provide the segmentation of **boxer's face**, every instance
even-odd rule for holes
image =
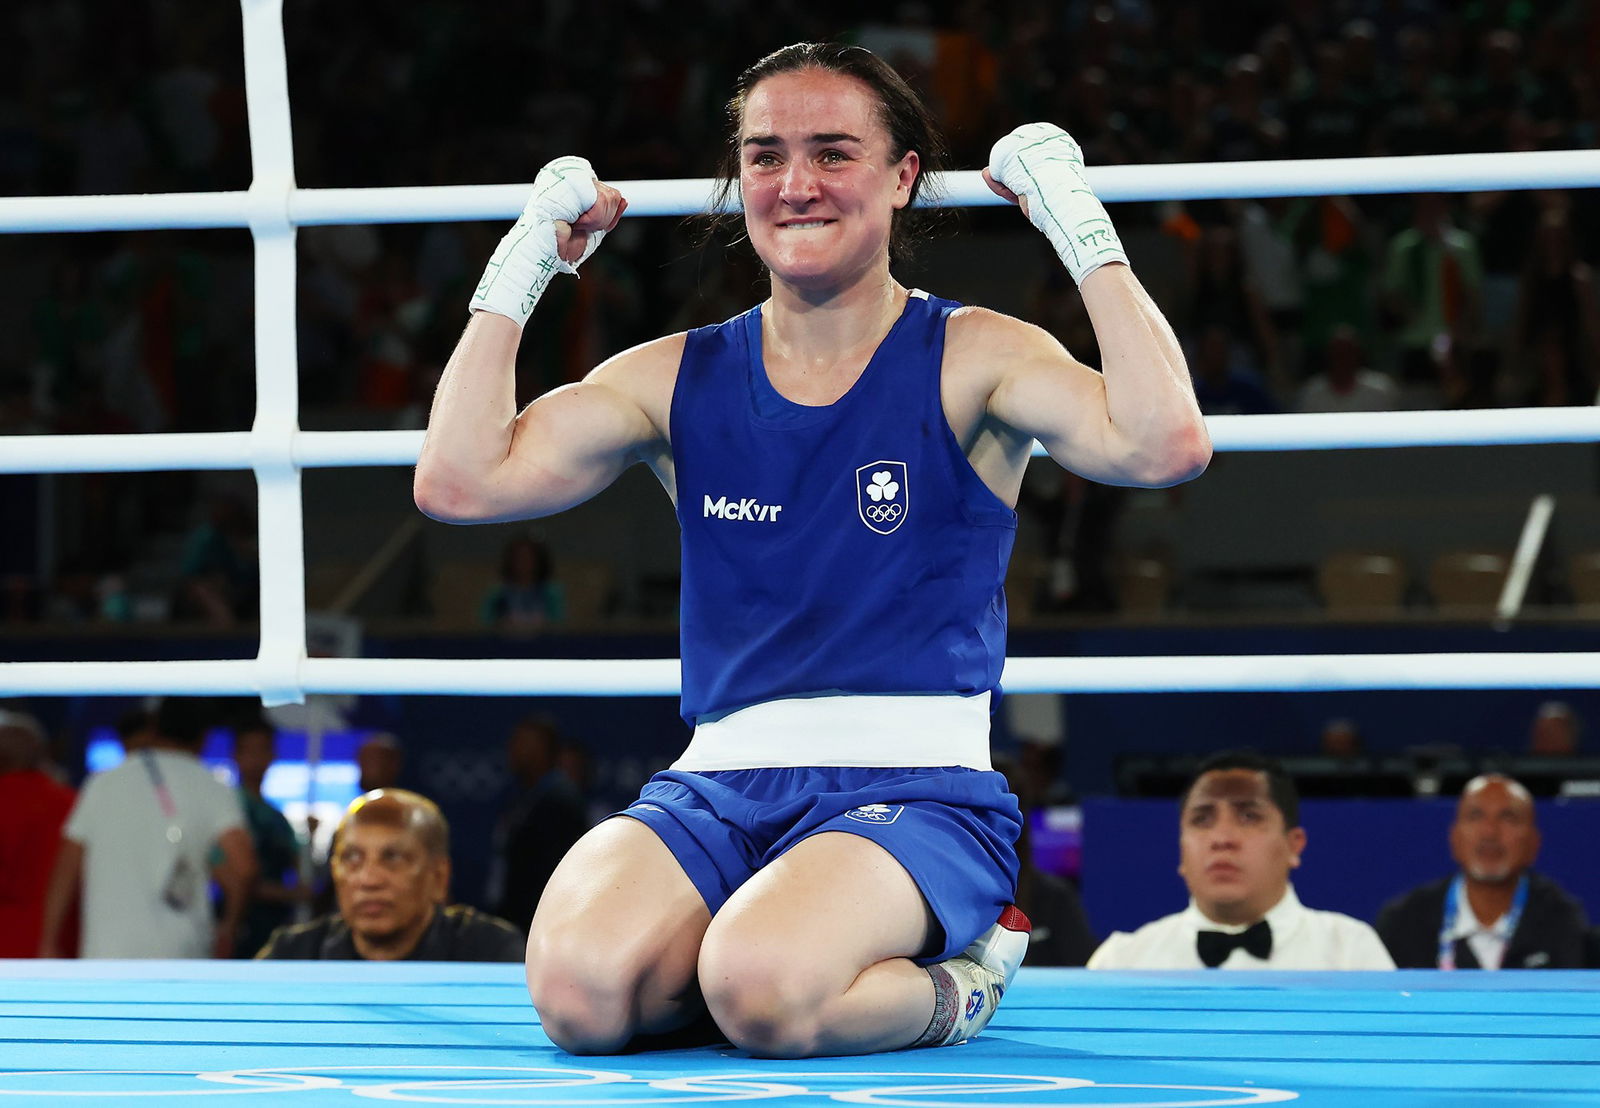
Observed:
[[[853,77],[818,68],[781,73],[760,81],[747,95],[741,129],[741,186],[747,230],[754,248],[777,280],[803,287],[824,287],[846,283],[885,263],[893,213],[907,204],[920,162],[913,151],[894,161],[891,137],[881,121],[880,103],[869,86]]]
[[[1262,918],[1285,894],[1290,869],[1297,867],[1306,841],[1303,828],[1286,828],[1283,814],[1271,800],[1266,773],[1256,770],[1232,769],[1207,772],[1191,788],[1181,815],[1180,872],[1201,911],[1216,923],[1252,923]]]

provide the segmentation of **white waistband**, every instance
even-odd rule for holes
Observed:
[[[698,724],[687,748],[672,769],[698,771],[809,766],[880,767],[962,766],[982,770],[991,769],[989,741],[991,693],[975,695],[824,695],[762,702]]]

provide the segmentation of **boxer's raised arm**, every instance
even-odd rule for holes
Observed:
[[[414,481],[415,502],[426,515],[454,523],[490,522],[547,515],[583,501],[605,487],[661,435],[643,400],[643,390],[672,356],[670,339],[621,354],[581,383],[557,389],[516,413],[514,369],[522,328],[555,272],[574,272],[623,214],[627,202],[614,190],[596,180],[587,161],[563,157],[542,169],[524,212],[499,245],[471,299],[473,317],[441,375]]]
[[[1038,439],[1059,464],[1103,483],[1160,487],[1197,477],[1211,459],[1211,444],[1194,395],[1183,354],[1168,323],[1130,269],[1120,239],[1106,211],[1084,179],[1081,152],[1069,135],[1052,124],[1029,124],[1002,138],[993,149],[984,177],[995,192],[1014,202],[1047,237],[1079,286],[1101,351],[1102,371],[1099,375],[1074,359],[1044,333],[1010,321],[990,323],[991,330],[1007,330],[1003,344],[1009,352],[1000,381],[990,397],[989,411],[995,418]],[[997,358],[1002,338],[992,339]]]

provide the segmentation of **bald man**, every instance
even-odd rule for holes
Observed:
[[[329,858],[339,910],[302,925],[277,928],[256,957],[265,959],[330,960],[523,961],[525,936],[505,921],[464,906],[447,906],[450,878],[449,833],[446,821],[433,801],[409,790],[388,788],[369,791],[351,803],[336,830]]]
[[[1376,928],[1400,968],[1485,969],[1583,968],[1586,914],[1577,900],[1551,880],[1531,870],[1540,846],[1534,803],[1526,788],[1511,778],[1493,774],[1476,777],[1464,788],[1450,833],[1450,848],[1459,870],[1456,875],[1421,886],[1390,901],[1380,912]]]

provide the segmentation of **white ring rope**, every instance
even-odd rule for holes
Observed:
[[[1205,419],[1217,452],[1249,452],[1445,446],[1579,443],[1600,441],[1600,407],[1549,408],[1213,416]],[[0,437],[0,474],[168,471],[252,468],[256,441],[250,432],[188,433],[61,436],[41,435]],[[289,431],[289,460],[298,467],[414,466],[418,458],[423,431],[296,431]]]
[[[528,185],[355,189],[295,189],[281,0],[241,0],[254,181],[249,191],[154,195],[0,198],[0,233],[249,227],[255,243],[257,417],[250,432],[0,437],[0,474],[252,468],[259,480],[261,651],[255,660],[120,662],[25,662],[0,665],[0,695],[257,693],[267,705],[300,701],[306,693],[459,693],[489,695],[676,695],[679,677],[676,659],[569,661],[306,658],[301,472],[312,466],[414,465],[420,448],[421,432],[307,432],[298,430],[294,228],[322,224],[510,219],[522,209]],[[1011,658],[1006,667],[1005,687],[1018,692],[1296,691],[1367,689],[1600,688],[1600,654],[1434,654],[1131,658]],[[1600,187],[1600,150],[1331,160],[1094,167],[1088,177],[1106,201]],[[1217,450],[1245,451],[1600,441],[1600,408],[1212,417],[1208,422]],[[691,180],[619,182],[634,215],[686,215],[706,209],[712,182]],[[1000,204],[976,171],[948,174],[945,203],[956,207]]]
[[[1600,186],[1600,150],[1563,150],[1335,159],[1316,159],[1089,167],[1085,174],[1101,199],[1110,202],[1457,191],[1584,188]],[[250,201],[245,191],[183,194],[0,198],[0,231],[44,232],[243,227],[249,224]],[[287,217],[296,226],[514,219],[521,211],[532,183],[366,188],[291,189],[286,198]],[[629,200],[629,216],[685,216],[708,211],[715,181],[703,179],[612,181]],[[1006,203],[986,188],[978,170],[942,174],[944,207],[997,206]]]
[[[1270,655],[1258,656],[1011,657],[1006,663],[1002,685],[1007,692],[1127,693],[1600,688],[1600,667],[1591,653],[1466,653]],[[303,693],[425,694],[501,696],[676,696],[680,691],[678,659],[584,660],[343,659],[311,658],[298,662],[298,686]],[[0,696],[167,693],[193,695],[264,695],[260,666],[253,659],[230,660],[109,662],[22,662],[0,665]]]

